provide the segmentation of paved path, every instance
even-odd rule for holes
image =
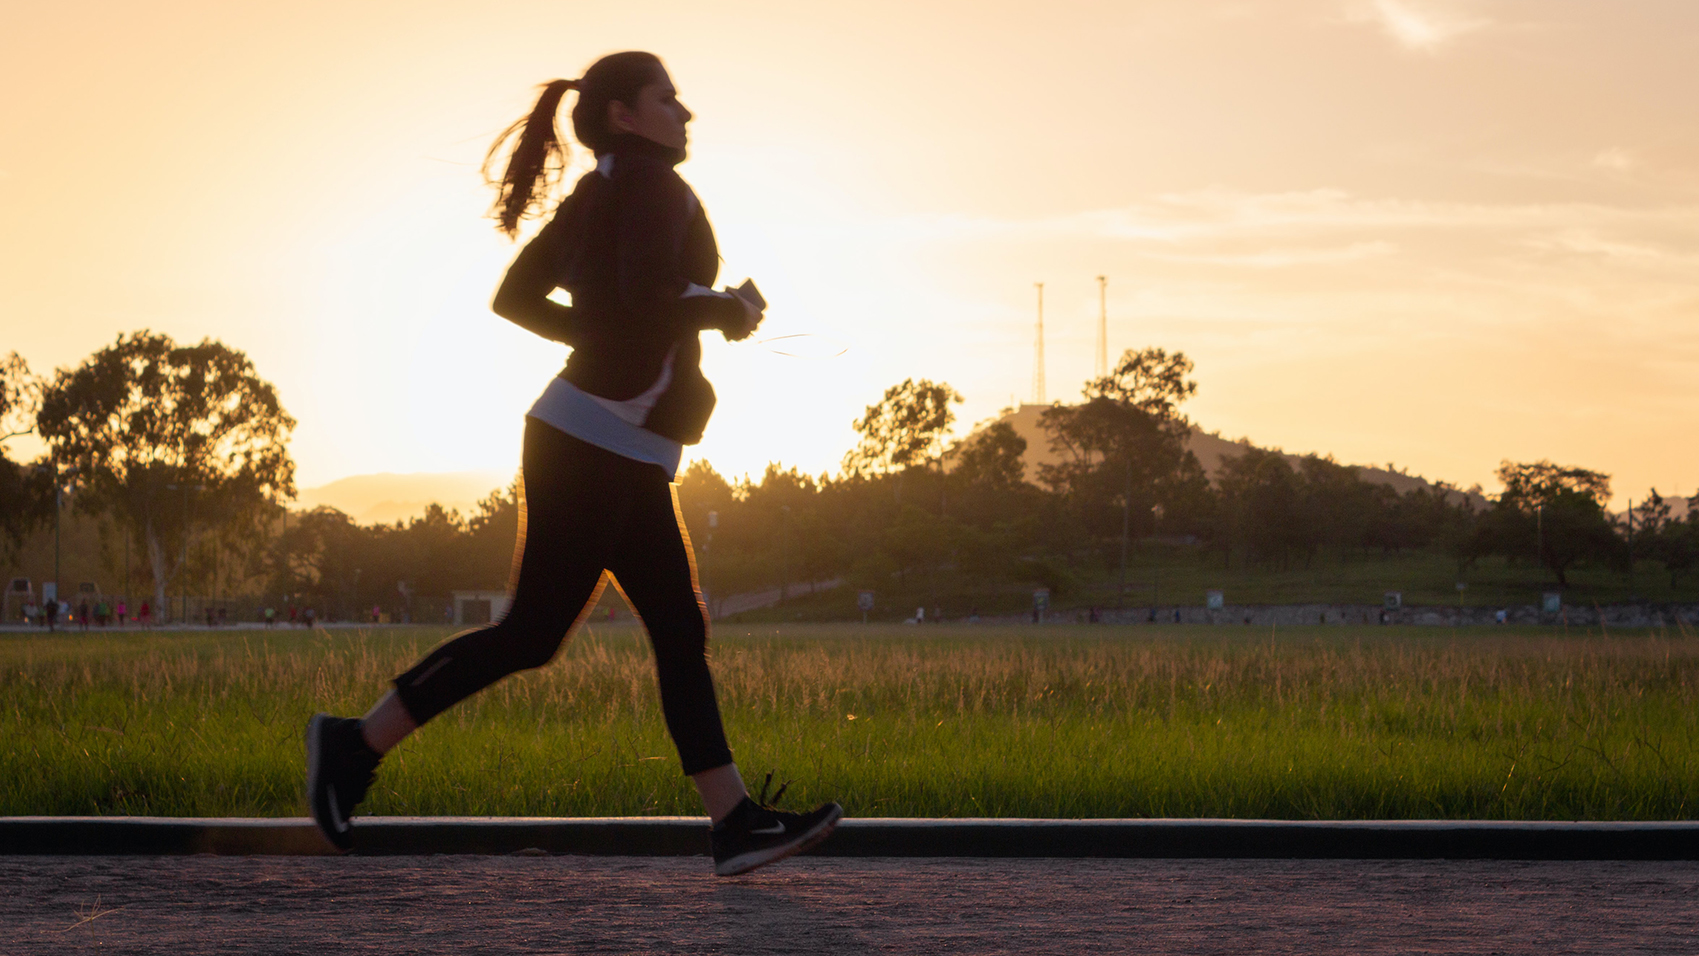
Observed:
[[[34,953],[632,953],[1360,953],[1699,953],[1699,863],[1591,862],[1540,863],[1396,861],[802,859],[734,880],[712,879],[705,858],[471,857],[299,858],[297,857],[0,857],[0,951],[13,956]]]

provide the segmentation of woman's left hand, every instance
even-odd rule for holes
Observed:
[[[723,334],[727,341],[741,341],[750,337],[757,330],[765,315],[746,300],[738,296],[738,302],[742,305],[744,313],[742,326],[722,330]]]

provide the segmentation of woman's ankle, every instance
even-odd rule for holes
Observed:
[[[381,757],[418,728],[397,694],[392,690],[377,702],[361,721],[361,735],[370,749]]]
[[[718,824],[749,795],[735,763],[732,763],[690,775],[696,787],[712,824]]]

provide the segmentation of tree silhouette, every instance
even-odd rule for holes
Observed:
[[[1505,487],[1487,519],[1499,551],[1511,557],[1530,556],[1554,573],[1560,587],[1569,587],[1567,571],[1578,561],[1595,561],[1602,564],[1622,564],[1628,559],[1627,546],[1616,534],[1615,528],[1603,509],[1610,496],[1609,475],[1582,468],[1559,466],[1545,460],[1531,463],[1502,462],[1496,474]]]
[[[11,459],[6,448],[7,441],[34,431],[40,396],[40,383],[31,373],[24,359],[14,351],[0,361],[0,547],[8,551],[15,549],[38,523],[50,518],[53,506],[52,476],[48,468],[27,466]]]
[[[922,380],[907,379],[887,390],[879,403],[867,407],[864,416],[853,423],[862,440],[844,459],[844,470],[852,475],[893,471],[924,464],[942,455],[944,437],[955,420],[950,404],[963,402],[962,396],[947,384]]]
[[[192,346],[177,346],[169,337],[144,330],[119,338],[72,370],[61,370],[43,389],[38,428],[57,461],[74,466],[85,490],[78,507],[109,512],[133,535],[150,565],[157,605],[164,608],[167,587],[182,568],[183,547],[195,524],[226,529],[246,525],[253,547],[264,547],[264,523],[277,499],[294,497],[293,464],[285,445],[295,422],[280,405],[274,386],[260,378],[245,354],[209,339]]]

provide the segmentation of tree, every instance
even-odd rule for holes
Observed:
[[[1511,557],[1531,557],[1554,573],[1561,588],[1568,588],[1567,571],[1580,560],[1616,565],[1628,560],[1627,550],[1604,509],[1610,495],[1609,475],[1582,468],[1559,466],[1544,460],[1531,463],[1502,462],[1496,474],[1505,487],[1487,518],[1497,551]]]
[[[965,485],[997,489],[1013,488],[1024,482],[1025,472],[1023,456],[1027,448],[1027,441],[1019,435],[1007,421],[999,421],[983,428],[957,444],[952,450],[955,461],[953,476]]]
[[[1109,375],[1088,381],[1083,391],[1087,399],[1105,398],[1135,407],[1164,422],[1177,422],[1183,427],[1188,423],[1178,410],[1178,406],[1196,393],[1197,383],[1188,377],[1194,369],[1194,363],[1180,351],[1170,354],[1160,347],[1149,347],[1139,350],[1126,350]]]
[[[167,336],[144,330],[119,338],[74,369],[61,371],[44,387],[38,426],[56,461],[73,465],[85,490],[78,506],[110,513],[137,541],[151,569],[156,603],[163,609],[168,586],[182,569],[181,552],[195,525],[248,529],[250,541],[263,542],[265,523],[279,499],[294,497],[293,466],[286,444],[295,422],[281,406],[274,386],[260,378],[246,355],[209,338],[194,346],[178,346]]]
[[[1039,422],[1063,461],[1039,466],[1039,479],[1067,501],[1074,521],[1081,529],[1097,529],[1100,544],[1110,537],[1127,538],[1134,528],[1155,530],[1154,506],[1182,505],[1175,513],[1193,519],[1202,469],[1184,445],[1191,425],[1177,406],[1196,392],[1196,383],[1186,377],[1194,366],[1184,355],[1153,347],[1126,351],[1111,374],[1086,383],[1083,403],[1074,406],[1056,405],[1044,411]]]
[[[880,403],[867,407],[864,416],[852,423],[862,440],[844,459],[843,468],[849,474],[891,472],[925,464],[942,455],[944,437],[955,420],[950,404],[963,402],[962,396],[948,384],[907,378],[902,383],[887,389]]]
[[[1681,574],[1699,564],[1699,497],[1689,499],[1687,512],[1682,519],[1671,518],[1671,505],[1653,488],[1639,508],[1634,509],[1634,526],[1632,546],[1636,555],[1660,561],[1669,575],[1671,589],[1676,588]]]
[[[1229,554],[1234,543],[1245,545],[1251,561],[1279,558],[1283,564],[1294,549],[1306,549],[1307,539],[1301,474],[1294,471],[1280,452],[1251,447],[1236,457],[1224,460],[1218,481],[1222,499],[1220,531]]]
[[[0,454],[5,454],[6,441],[35,431],[35,419],[40,403],[40,381],[31,374],[26,361],[17,352],[10,352],[0,363]]]
[[[18,547],[37,524],[51,517],[54,500],[51,471],[45,466],[29,466],[12,460],[6,447],[8,440],[34,432],[40,397],[40,383],[31,373],[24,359],[13,351],[0,361],[0,546],[9,551]]]

